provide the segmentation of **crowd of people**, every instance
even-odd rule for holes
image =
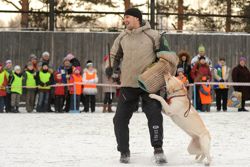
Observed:
[[[40,60],[35,54],[31,54],[26,65],[22,68],[18,65],[13,65],[11,60],[6,60],[4,64],[0,62],[0,112],[15,113],[21,112],[19,109],[21,97],[25,97],[25,108],[28,113],[35,112],[56,112],[61,113],[66,112],[95,112],[96,105],[96,101],[98,77],[97,70],[94,68],[92,60],[88,60],[82,69],[80,61],[71,53],[67,54],[63,59],[62,65],[55,69],[50,62],[50,53],[46,51],[42,53]],[[115,88],[104,88],[105,95],[103,107],[103,112],[112,112],[112,101],[114,97]],[[117,84],[111,80],[113,79],[103,76],[105,83],[112,84]],[[104,68],[107,64],[107,57],[106,57],[103,64]],[[83,103],[84,109],[80,111],[80,103]],[[54,103],[54,108],[50,105]]]
[[[183,51],[178,54],[179,58],[179,63],[176,76],[185,84],[199,82],[207,82],[202,84],[196,84],[194,98],[195,106],[197,110],[205,112],[209,112],[213,97],[213,91],[215,95],[216,108],[218,112],[222,110],[222,111],[227,112],[227,107],[229,85],[223,84],[214,85],[214,86],[207,84],[206,83],[211,81],[218,82],[228,82],[231,77],[233,82],[243,82],[250,83],[250,72],[246,65],[247,59],[243,56],[240,57],[238,65],[232,69],[226,65],[226,60],[223,56],[218,59],[218,63],[213,66],[210,58],[206,55],[205,48],[202,44],[198,48],[198,54],[191,59],[190,55],[186,52]],[[250,95],[249,94],[250,90],[250,86],[234,86],[235,91],[241,92],[242,96],[241,101],[241,107],[237,110],[240,112],[244,111],[248,111],[245,107],[245,101],[250,99]]]
[[[94,67],[91,60],[87,61],[83,70],[82,70],[80,61],[71,53],[65,56],[62,63],[55,71],[50,63],[50,56],[49,52],[43,52],[40,60],[33,54],[31,54],[27,63],[23,69],[18,65],[15,65],[14,68],[11,60],[6,60],[4,64],[0,62],[0,112],[11,112],[18,113],[20,104],[21,96],[25,97],[25,103],[27,112],[32,112],[35,110],[38,112],[57,112],[61,113],[75,110],[80,112],[79,107],[81,102],[84,107],[83,112],[95,112],[97,89],[98,78],[97,71]],[[231,76],[233,82],[250,82],[250,72],[246,65],[246,57],[240,57],[238,65],[232,69],[226,65],[226,58],[220,57],[217,64],[213,66],[211,60],[206,54],[204,45],[200,45],[198,49],[198,54],[192,58],[187,51],[180,51],[178,55],[179,59],[176,75],[189,89],[188,83],[215,81],[213,82],[228,82]],[[197,84],[195,90],[194,99],[196,110],[209,112],[211,104],[213,100],[213,92],[215,93],[216,111],[227,111],[228,94],[229,86],[221,84],[212,86],[208,84]],[[103,103],[103,112],[113,112],[112,107],[112,102],[118,91],[115,87],[103,87],[104,96]],[[234,86],[234,90],[242,93],[241,106],[237,111],[248,111],[245,107],[245,101],[250,99],[250,86]],[[110,77],[103,73],[102,78],[104,83],[111,85],[119,84]],[[103,72],[108,66],[108,54],[103,58]],[[64,84],[72,84],[75,83],[84,83],[82,84],[76,84],[76,88]],[[54,110],[52,109],[51,104],[54,104]],[[138,108],[138,102],[135,110],[135,112]]]

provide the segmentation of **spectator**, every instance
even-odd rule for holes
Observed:
[[[37,74],[36,76],[38,88],[38,101],[37,106],[36,108],[37,112],[50,112],[49,105],[49,101],[50,91],[51,87],[50,86],[53,82],[53,77],[49,71],[48,63],[44,62],[43,63],[41,69]]]
[[[89,102],[90,104],[91,112],[95,112],[96,98],[97,90],[96,83],[98,83],[98,80],[97,71],[93,66],[93,62],[90,60],[88,60],[86,64],[86,68],[84,69],[83,78],[84,87],[83,94],[85,95],[85,99],[84,112],[88,112],[89,110]]]
[[[212,62],[210,58],[206,55],[205,48],[203,45],[200,45],[198,48],[198,55],[194,56],[191,61],[191,68],[193,68],[195,64],[199,61],[199,59],[201,56],[205,57],[205,62],[207,63],[210,68],[211,71],[212,69],[213,65],[212,67]]]
[[[14,68],[14,72],[10,75],[9,86],[11,86],[11,112],[15,113],[19,113],[19,106],[20,100],[22,93],[22,79],[23,79],[21,71],[21,67],[18,65],[17,64]]]
[[[190,55],[186,52],[185,51],[181,51],[178,55],[179,59],[179,65],[178,63],[177,69],[180,68],[182,68],[184,70],[184,74],[187,78],[190,84],[191,82],[192,84],[191,74],[190,76],[191,70],[190,59]]]
[[[5,108],[6,112],[11,112],[11,93],[9,88],[6,89],[7,95],[5,97]],[[8,81],[9,81],[9,77],[12,73],[13,69],[12,61],[11,60],[7,60],[5,63],[5,69],[7,76]]]
[[[195,83],[196,82],[200,82],[203,75],[204,76],[208,76],[210,80],[210,82],[212,77],[209,66],[208,65],[205,60],[206,58],[204,56],[200,56],[199,59],[199,60],[194,66],[191,70],[191,76]],[[196,99],[195,102],[196,109],[202,111],[202,107],[200,99],[199,92],[200,87],[199,85],[195,85],[196,87],[196,97],[195,95]]]
[[[107,87],[103,87],[104,97],[103,109],[103,113],[108,112],[113,112],[112,109],[112,101],[115,95],[115,91],[116,91],[115,87],[109,86],[111,87],[105,86]],[[113,78],[108,76],[107,75],[105,72],[103,72],[103,76],[102,75],[103,81],[103,83],[106,84],[113,85],[118,83],[114,82]],[[106,55],[104,58],[103,71],[109,66],[109,55]]]
[[[235,67],[233,68],[232,73],[232,78],[233,82],[238,82],[249,83],[250,81],[250,72],[248,68],[246,66],[246,61],[247,61],[246,57],[242,57],[244,56],[240,57],[239,64]],[[248,86],[234,86],[234,90],[237,91],[241,92],[242,94],[241,108],[238,109],[239,112],[248,112],[248,111],[245,107],[245,101],[250,99],[250,87]]]
[[[4,104],[4,99],[6,96],[7,95],[6,90],[6,86],[8,85],[7,72],[4,70],[3,65],[4,64],[0,63],[0,113],[3,113],[4,112],[5,102]]]
[[[80,62],[72,53],[68,53],[70,54],[66,54],[68,55],[64,58],[70,61],[71,65],[75,67],[80,66],[81,66]]]
[[[62,74],[58,72],[55,72],[54,76],[55,86],[54,90],[55,100],[55,112],[62,113],[63,111],[64,102],[65,94],[65,88],[66,87],[62,86],[63,82],[62,78]]]
[[[184,69],[180,67],[180,68],[177,69],[177,78],[182,81],[185,86],[186,86],[190,83],[189,82],[187,78],[184,73]]]
[[[52,75],[53,71],[52,66],[50,63],[50,53],[46,51],[42,53],[42,57],[41,57],[39,62],[38,65],[38,70],[40,70],[42,66],[43,63],[47,63],[48,65],[48,70]]]
[[[75,89],[74,91],[74,86],[69,86],[70,100],[70,112],[80,112],[79,108],[80,106],[80,100],[82,92],[82,86],[81,84],[77,84],[75,85]],[[73,72],[70,77],[69,83],[71,84],[78,83],[82,83],[83,79],[82,81],[81,71],[81,67],[79,66],[73,68]],[[74,96],[76,97],[75,100],[76,100],[74,104]]]
[[[212,90],[210,85],[206,84],[202,84],[201,86],[200,84],[199,93],[200,97],[202,106],[202,112],[210,112],[210,106],[212,102]],[[201,79],[202,82],[208,82],[209,80],[207,76],[203,76]]]
[[[221,109],[221,100],[222,102],[222,108],[225,113],[227,110],[228,91],[228,89],[229,87],[226,85],[218,84],[220,85],[215,85],[214,88],[216,96],[216,103],[217,111],[219,112]],[[214,81],[217,82],[228,82],[229,76],[230,68],[226,66],[225,58],[220,58],[217,65],[215,65],[214,70]]]
[[[57,70],[57,72],[61,73],[62,77],[62,81],[65,85],[66,84],[69,82],[70,76],[72,73],[72,66],[69,59],[66,56],[63,61],[63,65],[60,66]],[[68,87],[65,87],[65,100],[66,102],[64,110],[65,112],[69,112],[70,106],[70,96],[69,92]]]
[[[26,94],[26,99],[25,97],[26,105],[26,109],[29,113],[33,111],[35,106],[36,92],[37,91],[36,84],[36,80],[35,75],[36,77],[36,70],[35,72],[34,67],[32,63],[33,62],[28,62],[26,70],[23,74],[23,86],[26,86],[25,90]]]
[[[31,62],[33,66],[33,69],[36,73],[38,70],[38,60],[36,55],[35,54],[31,54],[30,57],[29,61]]]

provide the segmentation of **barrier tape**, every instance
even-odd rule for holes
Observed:
[[[237,82],[197,82],[189,84],[185,85],[190,87],[196,85],[203,85],[201,84],[213,85],[236,86],[250,86],[250,81],[249,83]],[[121,85],[113,84],[106,84],[102,83],[92,84],[86,84],[79,82],[74,82],[76,83],[66,84],[57,84],[49,85],[47,86],[52,87],[69,86],[74,86],[74,84],[77,85],[87,85],[91,86],[95,85],[99,87],[117,87],[117,88],[121,87]],[[38,88],[42,86],[36,86],[32,87],[28,86],[8,86],[4,87],[5,88],[12,88],[10,87],[18,88],[22,87],[23,88]],[[3,87],[0,87],[1,90]]]

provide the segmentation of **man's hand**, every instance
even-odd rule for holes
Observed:
[[[119,78],[119,74],[114,72],[111,77],[114,79],[118,79]]]
[[[224,82],[224,79],[220,79],[220,82]]]

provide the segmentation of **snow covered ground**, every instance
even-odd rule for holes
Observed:
[[[0,115],[0,167],[111,167],[120,167],[124,166],[131,167],[137,167],[154,166],[152,159],[153,151],[150,144],[146,118],[142,112],[135,113],[131,120],[130,126],[131,164],[119,164],[119,154],[116,150],[116,143],[113,128],[112,119],[114,115],[109,113],[105,114],[101,113],[101,108],[98,108],[96,113],[66,114],[47,113],[41,114],[37,113],[3,114]],[[250,113],[240,113],[232,111],[226,113],[220,112],[202,113],[200,114],[210,131],[212,138],[212,146],[211,148],[213,160],[212,166],[217,167],[250,167]],[[189,155],[186,149],[190,139],[187,135],[172,122],[168,117],[164,116],[164,149],[168,159],[166,166],[184,167],[193,166],[202,166],[204,165],[195,163],[193,156]]]

